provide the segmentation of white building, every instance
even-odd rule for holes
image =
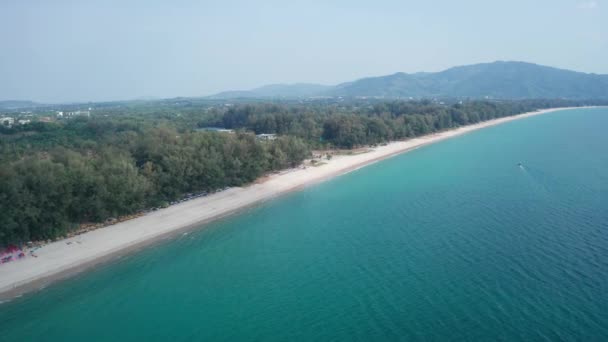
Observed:
[[[255,136],[261,140],[267,140],[265,141],[275,140],[277,138],[276,134],[259,134]]]
[[[89,110],[83,111],[85,110],[78,110],[76,111],[71,112],[67,112],[64,114],[68,117],[81,116],[85,116],[89,117],[90,116],[90,112]]]
[[[10,117],[4,117],[0,118],[0,124],[4,126],[11,127],[14,123],[14,118]]]
[[[205,127],[197,129],[197,131],[217,132],[222,133],[234,133],[234,130],[230,129],[221,128],[215,127]]]
[[[80,110],[67,112],[59,111],[55,112],[58,119],[65,118],[70,118],[80,116],[84,116],[89,117],[90,115],[90,107],[89,110]]]

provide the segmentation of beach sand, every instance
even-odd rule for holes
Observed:
[[[486,127],[568,108],[556,108],[527,113],[493,120],[404,141],[393,142],[386,145],[373,148],[368,152],[354,155],[336,155],[330,160],[323,160],[324,164],[319,166],[296,169],[269,176],[254,184],[240,188],[233,188],[204,197],[187,201],[156,211],[148,213],[140,217],[95,230],[73,237],[47,244],[36,251],[37,258],[28,255],[25,259],[0,265],[0,299],[7,299],[28,291],[39,289],[51,282],[71,275],[171,236],[181,231],[198,227],[203,224],[280,195],[327,179],[412,149]]]

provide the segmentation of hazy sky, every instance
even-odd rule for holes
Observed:
[[[224,90],[247,89],[270,83],[308,82],[334,84],[359,78],[397,72],[438,71],[452,66],[499,60],[519,60],[581,71],[608,74],[608,0],[520,0],[498,1],[479,0],[409,1],[328,1],[256,1],[230,0],[214,1],[174,0],[170,1],[88,0],[0,0],[0,99],[28,99],[47,102],[117,100],[151,96],[162,97],[207,95]]]

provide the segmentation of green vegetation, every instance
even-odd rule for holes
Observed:
[[[81,223],[105,221],[109,218],[136,213],[147,208],[159,207],[188,196],[249,183],[268,172],[297,166],[316,148],[352,148],[412,137],[541,108],[581,104],[567,101],[540,101],[499,102],[479,101],[444,103],[425,101],[340,100],[297,102],[226,104],[180,100],[140,103],[96,105],[91,117],[78,117],[50,122],[34,122],[9,128],[0,126],[0,245],[55,238],[78,228]],[[234,133],[199,131],[199,127],[215,126],[235,129]],[[277,133],[277,140],[259,141],[253,133]],[[43,108],[42,115],[49,116],[50,108]]]
[[[329,145],[341,148],[353,148],[359,146],[377,144],[392,140],[397,140],[414,137],[487,120],[509,116],[542,108],[581,105],[585,102],[558,100],[494,101],[460,101],[449,104],[426,101],[399,101],[357,100],[346,104],[342,103],[321,105],[291,104],[247,104],[234,106],[216,115],[212,115],[199,123],[200,127],[207,125],[251,130],[257,133],[273,133],[298,137],[317,147]]]
[[[251,182],[266,172],[296,166],[309,155],[308,146],[299,138],[287,136],[268,142],[258,141],[251,133],[180,132],[170,127],[156,127],[143,123],[121,119],[73,119],[65,124],[33,124],[27,135],[2,136],[0,162],[0,244],[55,238],[77,228],[80,222],[102,222],[108,218],[134,213],[145,208],[165,205],[190,193],[209,192],[229,186],[237,186]]]

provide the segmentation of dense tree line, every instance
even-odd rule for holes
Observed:
[[[348,148],[413,137],[480,122],[544,108],[581,105],[585,102],[558,100],[527,100],[525,101],[459,101],[449,104],[426,101],[386,101],[352,104],[348,106],[333,105],[321,108],[301,105],[267,104],[246,104],[233,107],[200,123],[200,125],[218,125],[229,128],[240,128],[252,130],[258,133],[272,133],[285,134],[299,137],[314,145],[324,144],[344,148]]]
[[[308,156],[313,148],[348,148],[413,137],[542,108],[579,105],[584,103],[560,100],[432,102],[424,101],[348,100],[334,99],[315,102],[294,102],[218,104],[194,104],[184,101],[159,106],[141,105],[100,107],[92,118],[75,118],[50,123],[38,122],[10,128],[0,126],[0,244],[52,238],[65,234],[84,222],[102,222],[108,218],[134,213],[145,208],[161,206],[189,193],[209,191],[249,183],[267,172],[297,166]],[[199,132],[196,127],[216,126],[235,129],[235,133]],[[279,138],[272,141],[259,141],[253,133],[277,133]]]
[[[179,132],[173,128],[159,127],[127,129],[120,123],[101,123],[94,120],[82,120],[53,130],[54,134],[35,134],[47,144],[27,144],[28,139],[17,139],[21,144],[4,143],[5,157],[0,167],[0,244],[53,238],[65,234],[83,222],[102,222],[109,218],[134,213],[145,208],[160,206],[193,192],[211,191],[225,187],[243,185],[256,179],[266,172],[296,166],[309,155],[308,147],[300,138],[285,136],[273,141],[261,142],[251,133],[232,134],[207,132]]]

